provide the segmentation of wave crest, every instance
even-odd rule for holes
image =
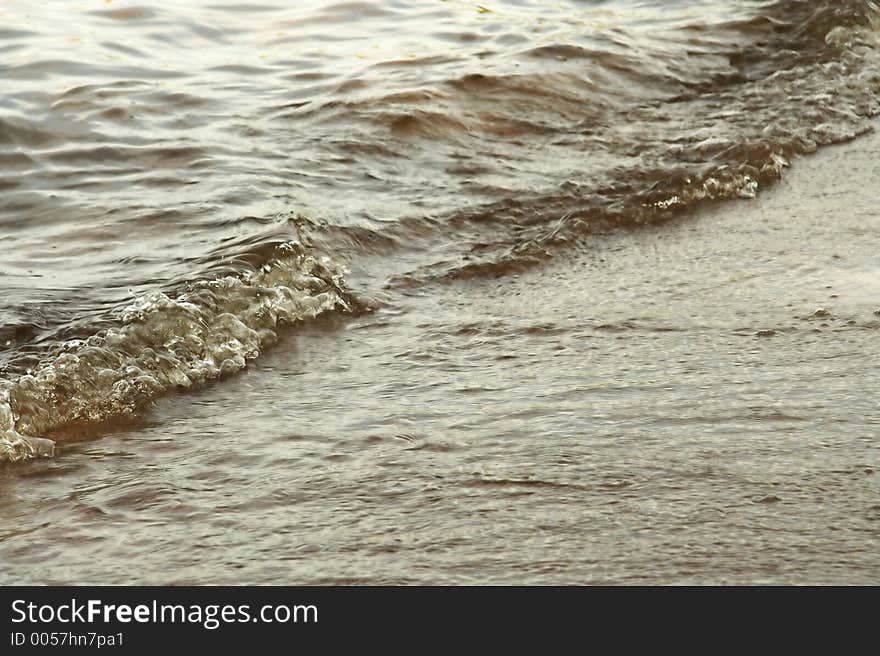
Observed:
[[[117,312],[118,323],[87,338],[68,340],[56,348],[35,368],[13,380],[0,381],[0,460],[19,460],[53,453],[53,441],[37,436],[72,423],[102,421],[111,417],[135,414],[160,395],[175,389],[190,389],[239,370],[277,339],[278,326],[305,320],[335,309],[351,311],[353,301],[343,287],[343,269],[326,257],[315,256],[308,245],[299,239],[280,244],[269,262],[240,274],[189,283],[175,295],[157,292],[142,296]]]

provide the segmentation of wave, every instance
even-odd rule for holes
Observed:
[[[794,157],[815,152],[819,147],[849,141],[874,129],[872,119],[880,113],[880,10],[874,2],[855,1],[827,3],[787,0],[768,4],[756,17],[717,25],[691,24],[684,29],[695,63],[646,75],[651,67],[636,56],[614,57],[571,47],[544,46],[528,54],[591,61],[589,71],[597,91],[578,118],[540,143],[545,151],[573,151],[597,164],[584,168],[584,177],[576,177],[578,162],[568,153],[572,166],[557,185],[545,189],[527,188],[525,195],[504,191],[498,201],[456,211],[444,218],[443,225],[503,225],[488,241],[483,230],[464,231],[460,257],[426,264],[393,280],[391,287],[509,274],[536,265],[583,237],[600,232],[666,221],[711,201],[752,197],[781,178]],[[522,115],[542,111],[545,117],[575,104],[585,76],[580,70],[566,73],[573,81],[562,85],[557,75],[544,82],[531,75],[527,99],[514,105],[509,94],[495,95],[515,84],[470,74],[453,85],[475,94],[481,103],[486,92]],[[634,84],[619,89],[595,82],[609,61]],[[541,96],[542,84],[550,85],[549,97],[569,96],[549,110],[538,110],[528,99]],[[532,158],[551,171],[546,159],[537,154]],[[654,90],[676,90],[654,97]]]
[[[571,30],[532,40],[521,36],[501,51],[482,50],[467,61],[451,53],[405,61],[384,61],[364,68],[362,77],[334,81],[304,100],[305,90],[270,96],[257,121],[232,120],[242,134],[231,139],[223,163],[209,161],[220,145],[187,141],[185,146],[137,148],[159,125],[148,122],[114,146],[85,119],[111,109],[114,121],[124,99],[135,97],[171,124],[185,111],[194,113],[183,125],[197,124],[207,109],[200,95],[188,92],[158,93],[144,82],[75,87],[56,100],[57,112],[82,112],[66,120],[0,116],[0,157],[17,175],[0,180],[0,189],[32,184],[8,204],[44,200],[40,186],[53,188],[59,177],[79,179],[98,161],[139,164],[149,171],[165,168],[158,185],[164,189],[181,160],[188,176],[196,166],[218,178],[237,172],[243,196],[290,198],[291,186],[320,205],[314,213],[330,219],[319,231],[302,218],[291,222],[297,236],[257,234],[201,257],[189,251],[182,260],[199,271],[139,297],[109,315],[96,311],[77,322],[62,313],[44,325],[11,307],[0,335],[21,365],[0,371],[0,461],[52,454],[52,435],[67,426],[136,415],[164,393],[193,388],[241,369],[277,339],[279,328],[331,312],[359,312],[366,308],[345,286],[343,261],[418,250],[385,286],[392,289],[510,274],[538,264],[594,234],[662,222],[710,202],[752,197],[779,179],[794,157],[865,134],[880,111],[880,8],[871,0],[754,2],[748,15],[689,14],[677,23],[639,31],[610,30],[581,39]],[[110,207],[150,193],[147,178],[125,181],[126,196],[111,196]],[[184,224],[193,203],[170,208],[166,226]],[[34,207],[22,205],[15,229],[29,226]],[[223,220],[208,216],[203,223],[222,235]],[[286,137],[303,150],[300,162],[288,153]],[[241,230],[254,230],[252,223],[234,220]],[[219,112],[222,103],[211,101],[210,112]],[[111,170],[101,181],[118,182]],[[198,247],[211,240],[201,233]]]
[[[300,221],[299,237],[273,246],[271,258],[261,264],[248,263],[249,271],[189,283],[176,293],[155,292],[140,297],[118,311],[117,325],[83,339],[69,340],[52,349],[33,370],[10,381],[0,381],[0,458],[13,461],[53,453],[54,442],[41,436],[62,426],[136,414],[158,397],[174,389],[187,390],[241,369],[276,339],[280,326],[304,321],[331,310],[355,311],[361,306],[344,287],[342,268],[311,250]]]

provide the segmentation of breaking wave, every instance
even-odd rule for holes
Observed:
[[[5,340],[0,381],[0,461],[52,454],[52,436],[64,427],[135,415],[170,390],[188,390],[241,369],[276,339],[280,328],[332,311],[358,311],[359,303],[344,285],[341,261],[365,271],[378,255],[401,254],[382,283],[388,291],[509,274],[538,264],[598,233],[659,223],[710,202],[753,197],[780,178],[796,157],[869,132],[880,109],[880,8],[871,0],[696,2],[539,3],[526,0],[476,5],[417,1],[366,13],[363,4],[297,8],[268,2],[255,30],[267,52],[257,65],[231,64],[227,40],[246,35],[242,10],[210,14],[227,28],[206,31],[200,9],[176,2],[129,15],[93,12],[79,19],[107,36],[97,56],[72,55],[65,21],[3,32],[17,59],[0,68],[21,90],[0,100],[0,182],[5,260],[0,301],[0,335]],[[295,239],[264,233],[270,216],[294,208],[324,221],[311,243],[300,220]],[[352,16],[354,11],[364,32],[334,40],[334,52],[310,47]],[[186,53],[161,66],[144,65],[154,37],[174,32],[162,47]],[[232,258],[215,246],[230,241],[254,247]],[[391,52],[374,54],[371,42],[392,43]],[[193,59],[194,42],[205,56]]]
[[[0,381],[0,458],[14,461],[37,455],[52,455],[54,446],[50,439],[36,437],[61,426],[82,422],[96,422],[119,416],[133,415],[161,395],[173,389],[187,390],[239,370],[277,339],[277,331],[283,324],[293,324],[336,309],[351,311],[354,301],[343,288],[342,270],[326,257],[316,257],[301,239],[278,244],[270,261],[241,274],[193,282],[174,295],[158,292],[142,296],[118,311],[118,325],[84,339],[69,340],[52,349],[37,368],[10,381]]]

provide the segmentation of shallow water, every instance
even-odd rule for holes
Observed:
[[[743,2],[739,3],[421,2],[274,5],[83,3],[4,7],[0,119],[2,381],[0,419],[7,458],[35,456],[55,439],[55,457],[6,464],[0,472],[0,580],[12,582],[844,583],[877,583],[877,315],[877,215],[870,189],[876,177],[876,137],[802,158],[820,147],[869,132],[879,89],[872,3]],[[794,159],[779,188],[765,192]]]

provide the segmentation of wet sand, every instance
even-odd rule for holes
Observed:
[[[880,467],[877,356],[880,351],[880,220],[875,187],[880,174],[880,136],[875,134],[796,160],[781,183],[752,200],[732,201],[655,227],[592,237],[569,255],[516,276],[435,284],[386,297],[380,311],[354,319],[338,315],[294,331],[242,373],[195,393],[163,398],[145,423],[62,443],[55,459],[0,466],[1,583],[193,583],[880,584]],[[370,286],[352,271],[351,284]]]

